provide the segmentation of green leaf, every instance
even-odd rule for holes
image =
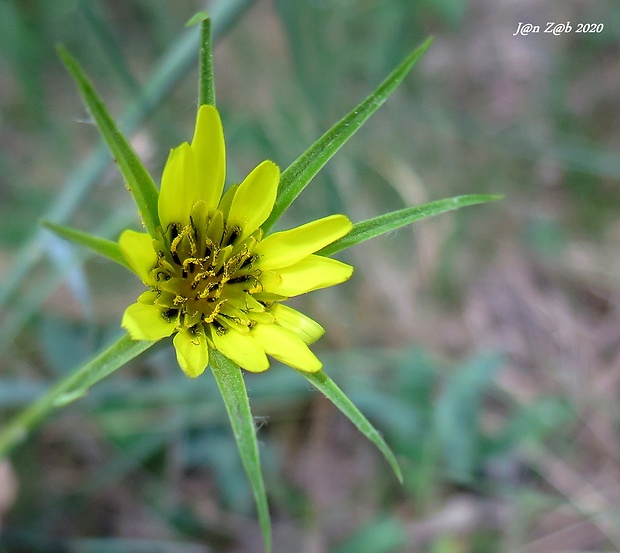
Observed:
[[[209,18],[209,13],[206,11],[200,11],[196,13],[195,13],[187,22],[184,26],[188,28],[196,25],[200,23],[201,24],[204,20]]]
[[[213,68],[212,39],[211,38],[211,19],[207,16],[202,20],[201,35],[200,57],[199,68],[199,106],[204,105],[211,105],[215,106],[216,102]]]
[[[272,213],[262,227],[266,233],[317,173],[362,125],[386,100],[408,73],[432,42],[432,38],[429,38],[400,64],[373,93],[331,128],[282,173],[278,192]]]
[[[58,52],[67,69],[73,77],[77,84],[81,95],[115,160],[136,203],[144,225],[149,234],[156,237],[156,229],[159,224],[157,204],[158,198],[158,191],[150,175],[129,143],[117,127],[91,83],[78,63],[61,45]]]
[[[126,334],[76,371],[61,381],[50,390],[20,413],[0,429],[0,458],[4,457],[13,448],[26,439],[31,431],[56,408],[63,406],[83,396],[91,386],[118,369],[154,344],[156,342],[134,341]]]
[[[315,373],[310,373],[298,371],[303,376],[314,386],[326,396],[380,451],[390,465],[399,481],[402,483],[403,479],[401,470],[393,453],[378,431],[374,427],[364,416],[344,393],[322,370]]]
[[[366,521],[342,544],[333,553],[391,553],[402,551],[407,543],[407,535],[404,523],[395,516],[389,518],[381,516],[374,520]]]
[[[441,441],[447,473],[454,480],[465,483],[473,481],[481,462],[480,447],[482,439],[480,420],[483,396],[491,386],[495,375],[501,366],[503,358],[495,353],[481,355],[472,359],[449,378],[437,398],[434,416],[437,435]]]
[[[265,548],[268,553],[271,551],[271,526],[265,488],[261,470],[255,426],[250,408],[248,396],[241,369],[234,363],[217,351],[211,350],[210,365],[226,407],[242,462],[250,483],[258,512],[259,523],[265,544]]]
[[[501,199],[502,195],[464,195],[435,201],[418,206],[411,207],[385,214],[362,222],[356,223],[348,234],[317,252],[320,255],[328,256],[362,242],[380,235],[400,228],[418,220],[463,207],[478,204],[494,201]]]
[[[75,244],[86,247],[92,251],[109,259],[129,269],[129,266],[121,252],[117,242],[90,234],[67,226],[55,224],[50,222],[43,222],[42,225],[58,236]]]

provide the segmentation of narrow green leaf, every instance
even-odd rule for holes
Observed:
[[[43,222],[42,225],[58,236],[75,244],[86,247],[92,251],[109,259],[129,269],[129,266],[121,252],[117,242],[81,231],[67,226],[55,224],[50,222]]]
[[[216,102],[213,68],[212,39],[211,36],[211,19],[207,16],[202,20],[201,33],[200,59],[199,68],[199,106],[204,105],[211,105],[215,106]]]
[[[278,192],[272,213],[262,227],[266,233],[317,173],[362,125],[386,100],[408,73],[432,42],[432,38],[429,38],[403,61],[386,79],[377,89],[347,115],[332,127],[282,173]]]
[[[209,18],[209,13],[206,11],[200,11],[196,13],[186,22],[185,27],[189,28],[202,23],[205,19]]]
[[[60,57],[77,84],[81,95],[115,160],[136,203],[144,225],[149,234],[155,236],[159,224],[157,204],[158,196],[158,191],[150,175],[129,143],[117,127],[91,83],[76,60],[62,46],[57,48]]]
[[[50,390],[20,413],[0,429],[0,458],[4,457],[13,448],[26,439],[31,431],[56,408],[63,406],[84,395],[91,386],[118,369],[154,344],[156,342],[134,341],[126,334],[95,357],[56,385]]]
[[[389,213],[361,222],[354,224],[352,230],[345,236],[317,252],[320,255],[328,256],[380,235],[400,228],[418,220],[467,206],[495,201],[502,199],[502,195],[465,195],[435,201],[418,206],[411,207]]]
[[[473,358],[448,378],[435,400],[434,417],[434,429],[443,450],[445,466],[445,471],[451,478],[464,483],[472,483],[484,461],[481,445],[484,440],[481,421],[484,394],[491,388],[495,376],[501,367],[503,360],[502,355],[495,353],[486,353]]]
[[[257,508],[259,522],[267,553],[271,552],[271,526],[265,487],[261,470],[255,426],[250,408],[249,401],[241,370],[237,365],[218,352],[211,349],[210,365],[225,404],[243,465],[249,480]]]
[[[298,371],[303,376],[314,386],[326,396],[380,451],[384,456],[394,472],[399,481],[402,483],[403,479],[401,470],[393,453],[378,431],[374,427],[364,416],[338,386],[322,371],[314,373],[310,373]]]

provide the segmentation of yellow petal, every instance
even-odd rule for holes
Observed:
[[[212,340],[217,350],[244,369],[253,372],[263,372],[269,368],[269,363],[264,350],[258,342],[248,334],[242,334],[230,328],[225,334],[219,335],[214,329],[211,333]]]
[[[225,219],[229,217],[228,216],[233,199],[239,186],[238,184],[232,184],[227,190],[222,197],[218,205],[218,209],[222,214]]]
[[[202,191],[199,186],[196,176],[196,165],[193,151],[188,143],[184,143],[172,150],[164,168],[158,204],[158,209],[161,226],[165,231],[170,223],[179,223],[183,226],[189,224],[189,218],[193,205],[202,198]]]
[[[240,239],[247,237],[255,231],[267,218],[271,212],[275,201],[280,175],[280,171],[277,165],[270,161],[264,161],[253,170],[240,185],[236,192],[232,201],[228,217],[228,227],[239,226],[242,231]]]
[[[297,310],[277,302],[270,310],[271,314],[274,315],[276,323],[281,326],[296,333],[307,345],[311,344],[317,341],[325,332],[324,328],[317,322]]]
[[[124,313],[121,326],[127,330],[133,340],[139,340],[156,341],[171,335],[175,329],[176,321],[173,319],[167,320],[163,315],[163,310],[157,306],[140,303],[136,303],[129,306]]]
[[[173,342],[176,352],[177,360],[181,368],[188,377],[194,378],[202,374],[208,365],[209,357],[209,351],[204,331],[201,327],[194,333],[182,328],[175,336]]]
[[[161,294],[155,290],[148,290],[139,295],[138,300],[139,303],[149,304],[154,305],[159,298]]]
[[[249,334],[256,339],[268,354],[280,361],[294,368],[307,372],[315,372],[320,370],[322,366],[321,362],[311,351],[300,337],[292,331],[276,325],[270,324],[257,324]]]
[[[262,256],[255,266],[263,270],[267,270],[285,267],[292,265],[345,235],[351,230],[352,224],[345,215],[333,215],[306,224],[293,229],[272,234],[261,241],[254,249],[254,253]]]
[[[204,105],[199,108],[197,116],[195,131],[191,146],[194,153],[196,164],[196,171],[198,187],[202,192],[201,198],[205,200],[210,210],[216,209],[221,196],[225,180],[226,163],[224,134],[219,113],[215,106]]]
[[[157,255],[153,248],[153,240],[149,234],[137,232],[132,230],[125,230],[121,235],[119,239],[119,246],[123,255],[129,264],[131,268],[141,279],[143,283],[150,285],[151,280],[149,274],[155,266],[157,261]]]
[[[264,291],[283,295],[289,297],[342,283],[350,277],[353,271],[353,267],[336,260],[316,255],[312,255],[291,266],[277,271],[266,271],[261,274],[260,279]]]

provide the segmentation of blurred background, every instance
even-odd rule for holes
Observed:
[[[79,59],[157,181],[170,148],[192,137],[197,91],[198,31],[183,26],[196,11],[207,8],[214,18],[216,95],[226,130],[229,182],[237,181],[266,157],[285,167],[379,84],[397,63],[432,33],[436,42],[389,100],[313,181],[280,223],[283,229],[338,211],[356,221],[410,205],[466,193],[502,193],[504,201],[448,213],[353,248],[341,256],[357,268],[351,281],[293,302],[328,329],[315,348],[327,371],[385,436],[403,467],[405,482],[401,488],[380,455],[333,406],[293,371],[276,363],[265,375],[247,375],[272,513],[275,553],[492,553],[620,552],[620,257],[620,94],[620,14],[616,1],[454,0],[176,0],[1,0],[0,15],[0,421],[5,420],[118,336],[121,313],[143,288],[136,278],[105,260],[93,258],[40,229],[43,218],[115,238],[123,227],[139,225],[130,199],[53,48],[61,42]],[[0,552],[255,553],[263,550],[251,498],[221,400],[209,374],[193,382],[181,375],[169,344],[137,359],[49,420],[0,465]],[[556,35],[542,33],[548,21],[571,24],[572,31]],[[519,22],[541,25],[541,33],[514,37]],[[599,33],[575,33],[579,22],[604,25]]]

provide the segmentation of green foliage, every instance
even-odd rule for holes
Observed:
[[[130,268],[121,252],[117,242],[96,236],[62,225],[58,225],[48,222],[42,224],[57,235],[80,246],[90,249],[92,252],[107,258],[127,268]]]
[[[127,335],[123,335],[120,339],[99,354],[67,377],[63,379],[41,397],[31,404],[8,424],[4,425],[0,434],[0,458],[4,457],[14,447],[25,440],[39,423],[50,415],[55,408],[62,407],[84,396],[90,387],[123,366],[135,357],[153,345],[153,342],[132,341]]]
[[[468,195],[435,201],[427,204],[407,208],[389,213],[355,224],[352,229],[347,235],[322,249],[318,254],[327,256],[350,247],[354,245],[405,226],[415,221],[467,206],[499,200],[502,196],[492,195]]]
[[[266,493],[260,462],[255,428],[248,397],[241,369],[217,351],[211,351],[210,366],[225,404],[243,466],[250,482],[257,508],[260,526],[267,553],[271,553],[271,525]]]
[[[128,187],[135,201],[143,223],[149,233],[155,237],[159,221],[157,206],[158,192],[152,178],[128,141],[120,131],[82,69],[75,59],[63,47],[59,47],[58,52],[64,64],[76,82],[83,100],[87,106],[97,125],[101,134],[121,172]]]
[[[495,355],[473,359],[448,380],[437,399],[434,422],[439,440],[442,445],[445,468],[448,476],[454,480],[466,483],[472,482],[479,467],[481,426],[480,415],[483,403],[483,394],[489,389],[495,374],[501,365],[501,358]]]
[[[316,373],[301,373],[309,382],[319,390],[352,422],[382,453],[392,468],[398,480],[402,482],[402,474],[396,458],[385,441],[370,422],[366,419],[350,400],[324,372],[320,371]]]
[[[317,173],[387,99],[410,71],[433,41],[429,38],[394,69],[375,91],[333,126],[299,157],[282,173],[278,192],[272,213],[263,225],[263,230],[268,231]]]
[[[395,518],[380,518],[366,524],[343,544],[338,547],[333,553],[395,553],[402,550],[402,547],[406,545],[406,539],[404,526],[402,522]]]

